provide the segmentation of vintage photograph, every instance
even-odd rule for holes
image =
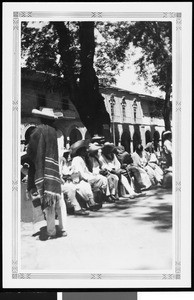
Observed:
[[[21,267],[25,270],[85,270],[89,269],[120,270],[159,270],[172,269],[172,194],[173,162],[172,143],[173,134],[172,117],[172,22],[143,21],[131,22],[86,22],[57,21],[53,22],[21,22],[21,205]],[[58,256],[55,255],[55,248],[59,248]]]
[[[23,279],[28,281],[54,279],[66,282],[60,288],[69,288],[69,282],[80,280],[90,281],[91,287],[134,287],[138,280],[141,288],[148,283],[152,287],[159,285],[178,286],[182,278],[181,225],[180,219],[181,213],[181,144],[180,129],[182,125],[181,112],[182,78],[181,71],[182,59],[181,42],[183,13],[179,11],[173,12],[116,12],[107,11],[97,12],[52,11],[48,11],[44,10],[13,11],[13,72],[12,157],[14,164],[12,174],[13,189],[12,212],[12,280]]]

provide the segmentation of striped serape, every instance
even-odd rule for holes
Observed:
[[[57,135],[56,130],[52,127],[48,125],[39,125],[36,130],[32,133],[27,152],[29,156],[33,162],[35,167],[34,180],[37,189],[40,195],[41,199],[42,209],[47,208],[45,207],[50,206],[60,199],[61,195],[61,181],[59,172],[58,153]]]

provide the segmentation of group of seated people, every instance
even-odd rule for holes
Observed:
[[[94,136],[91,141],[87,140],[80,140],[71,145],[70,149],[64,149],[63,155],[60,159],[61,186],[68,213],[71,214],[84,216],[89,214],[88,210],[96,211],[101,208],[103,203],[113,203],[119,200],[119,197],[125,197],[130,199],[141,196],[144,191],[156,186],[167,187],[172,187],[172,144],[170,138],[171,133],[166,131],[164,143],[163,151],[155,151],[153,142],[150,142],[144,147],[139,143],[132,154],[128,153],[123,146],[116,146],[112,143],[105,141],[104,137]]]
[[[121,197],[133,198],[141,196],[143,191],[157,185],[162,186],[164,181],[165,173],[157,153],[154,150],[154,146],[152,142],[148,143],[144,149],[142,145],[137,145],[134,153],[129,154],[123,146],[116,146],[112,143],[106,142],[103,137],[94,137],[91,143],[87,140],[80,140],[73,144],[68,150],[64,150],[60,165],[60,171],[62,183],[62,189],[68,212],[77,215],[89,215],[88,210],[96,211],[99,210],[104,202],[113,203]]]

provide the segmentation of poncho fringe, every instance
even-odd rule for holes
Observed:
[[[42,210],[49,206],[51,206],[60,199],[61,195],[61,181],[59,172],[58,153],[57,135],[56,131],[53,127],[46,125],[39,125],[37,129],[32,133],[28,148],[28,154],[35,166],[34,171],[34,180],[37,190],[40,195]]]

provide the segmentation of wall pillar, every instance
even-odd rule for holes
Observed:
[[[77,129],[81,134],[82,135],[82,139],[85,139],[85,136],[87,131],[86,127],[76,127]]]
[[[162,147],[162,132],[164,131],[164,127],[159,127],[155,129],[159,132],[160,135],[159,142],[160,147]]]
[[[130,144],[131,153],[133,153],[133,140],[134,130],[134,126],[133,125],[129,125],[129,130],[131,135],[131,139]]]
[[[142,142],[142,146],[145,147],[146,143],[145,134],[145,127],[146,126],[142,125],[140,127],[140,133]]]
[[[66,149],[70,149],[70,138],[71,137],[67,136]]]
[[[123,127],[122,124],[118,124],[119,140],[118,145],[119,146],[121,146],[121,139],[123,131]]]

